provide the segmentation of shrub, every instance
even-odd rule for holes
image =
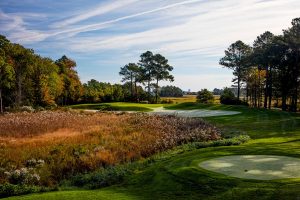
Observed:
[[[220,102],[221,104],[230,105],[248,105],[248,103],[240,100],[236,97],[235,97],[234,93],[228,88],[225,88],[222,95],[220,97]]]
[[[169,99],[163,99],[159,102],[162,104],[172,104],[175,102],[173,100]]]
[[[58,189],[58,187],[49,188],[45,187],[34,186],[22,185],[16,185],[8,183],[3,183],[5,184],[0,184],[0,198],[3,198],[13,196],[22,195],[26,194],[42,192],[57,191]]]
[[[240,135],[230,138],[226,139],[222,139],[214,141],[200,142],[194,142],[182,145],[166,151],[154,155],[142,161],[134,162],[106,168],[102,168],[94,172],[85,174],[81,174],[71,177],[68,181],[64,182],[64,185],[82,187],[90,189],[96,189],[109,186],[115,184],[121,183],[125,179],[123,178],[132,174],[137,171],[141,170],[153,163],[172,157],[177,154],[202,148],[222,146],[226,146],[239,145],[244,143],[250,140],[250,137],[247,135]]]
[[[14,170],[10,171],[7,171],[3,173],[7,176],[8,181],[13,184],[22,184],[31,185],[38,184],[40,180],[40,176],[34,172],[32,168],[23,168]]]
[[[33,107],[29,106],[23,106],[19,108],[19,111],[28,112],[34,112],[35,110]]]
[[[203,89],[197,93],[197,102],[202,103],[212,103],[214,99],[214,97],[212,93],[206,89]]]

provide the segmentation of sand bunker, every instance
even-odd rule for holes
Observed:
[[[231,111],[213,110],[198,109],[194,110],[168,110],[161,107],[159,108],[155,108],[154,111],[150,112],[153,114],[162,115],[175,115],[181,117],[205,117],[220,116],[231,115],[240,114],[240,112]]]
[[[205,169],[230,176],[240,178],[250,179],[265,180],[283,179],[290,178],[300,178],[300,159],[296,158],[283,156],[261,155],[240,155],[236,156],[229,156],[221,157],[205,161],[199,164],[199,166]]]

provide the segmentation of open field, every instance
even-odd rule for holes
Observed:
[[[164,158],[141,170],[135,172],[134,174],[127,176],[121,184],[98,190],[77,190],[45,193],[11,198],[12,199],[83,199],[93,199],[97,198],[102,199],[299,199],[300,189],[300,179],[265,180],[252,180],[236,178],[209,171],[199,167],[199,163],[206,160],[223,156],[236,155],[273,155],[286,156],[300,158],[300,115],[286,112],[257,109],[250,109],[246,107],[240,106],[206,105],[191,103],[171,106],[172,109],[204,109],[237,111],[243,114],[228,116],[209,117],[205,119],[220,128],[225,136],[244,134],[250,135],[252,139],[250,142],[237,146],[223,146],[217,147],[201,148],[190,151],[172,151],[166,154]]]

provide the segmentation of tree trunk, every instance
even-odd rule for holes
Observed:
[[[131,97],[131,101],[133,101],[133,76],[131,72],[130,79],[130,83]]]
[[[156,99],[156,103],[158,103],[158,79],[157,77],[156,86],[156,98],[155,96]]]
[[[295,73],[295,90],[294,99],[295,103],[293,111],[296,112],[297,112],[298,95],[298,86],[299,68],[298,69],[299,61],[299,51],[297,50],[296,60]]]
[[[16,106],[19,107],[21,106],[21,104],[22,96],[21,98],[22,92],[22,87],[21,89],[22,85],[21,79],[20,75],[21,76],[18,72],[17,79],[17,91],[16,102]]]
[[[2,89],[0,89],[0,112],[3,113],[3,106],[2,93]]]
[[[248,92],[249,88],[248,83],[246,86],[246,100],[247,104],[248,102],[249,90]]]
[[[257,107],[257,83],[256,78],[255,76],[255,81],[254,94],[254,107]]]
[[[135,84],[135,98],[136,102],[139,102],[138,95],[137,84],[136,80],[134,86]]]
[[[268,77],[269,77],[269,82],[268,86],[269,84],[268,95],[269,99],[268,108],[271,109],[272,103],[272,89],[273,85],[272,81],[273,83],[272,76],[272,66],[270,66]]]
[[[286,95],[284,95],[286,94],[282,95],[282,110],[285,111],[287,110],[286,99]]]
[[[261,79],[260,74],[261,70],[259,68],[258,73],[258,106],[260,109],[261,105]]]
[[[268,64],[265,69],[266,71],[266,81],[265,85],[264,98],[264,108],[266,109],[268,105],[267,106],[268,100],[269,86],[269,75]]]
[[[238,96],[237,94],[238,98],[237,96],[238,100],[240,100],[240,76],[238,76]]]

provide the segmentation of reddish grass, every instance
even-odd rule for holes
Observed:
[[[48,112],[28,113],[19,113],[0,116],[0,183],[7,181],[3,172],[24,167],[29,159],[41,159],[45,161],[44,165],[35,171],[41,176],[40,185],[52,185],[61,180],[77,173],[85,172],[95,170],[100,167],[104,167],[135,160],[146,157],[184,143],[195,141],[206,141],[220,138],[218,130],[214,127],[199,119],[192,119],[163,116],[152,116],[145,114],[123,114],[89,113],[65,112],[59,111],[55,112],[47,111]]]

